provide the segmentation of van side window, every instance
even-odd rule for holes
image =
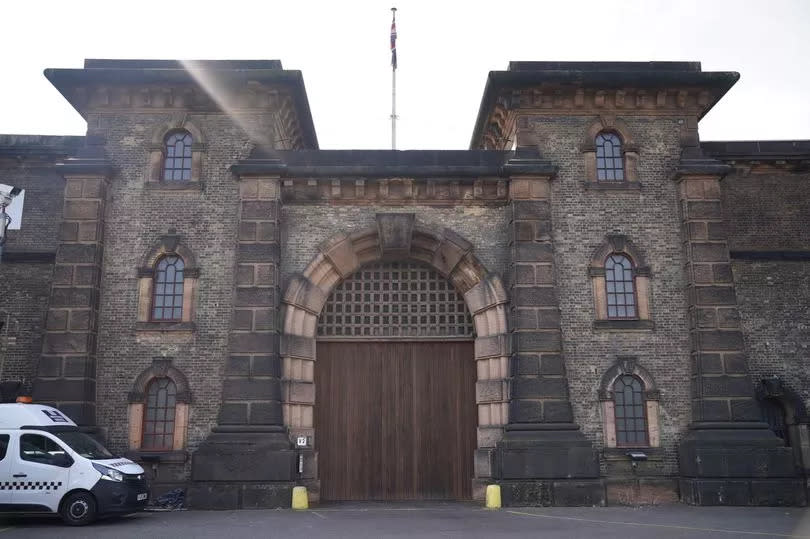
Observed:
[[[23,434],[20,439],[20,457],[22,460],[44,464],[65,467],[72,465],[72,459],[59,444],[41,435],[33,434]]]
[[[5,458],[10,440],[10,435],[0,435],[0,462]]]

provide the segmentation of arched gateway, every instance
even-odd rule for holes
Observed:
[[[303,273],[292,278],[284,295],[282,339],[284,421],[293,436],[309,436],[314,445],[310,466],[318,462],[321,492],[325,499],[470,498],[473,476],[488,475],[489,462],[473,462],[475,449],[491,448],[497,442],[508,419],[508,398],[505,379],[508,375],[508,350],[505,291],[499,276],[488,273],[472,252],[472,245],[452,231],[418,227],[413,214],[377,214],[375,227],[350,233],[339,233],[321,244],[318,252]]]

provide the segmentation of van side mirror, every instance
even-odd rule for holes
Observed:
[[[71,467],[74,461],[69,455],[65,454],[52,455],[50,464],[60,467],[67,468]]]

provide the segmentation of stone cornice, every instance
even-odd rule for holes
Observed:
[[[112,175],[114,171],[112,164],[105,158],[80,158],[69,158],[62,162],[55,165],[56,170],[64,176],[79,175],[86,175],[103,176],[108,177]]]
[[[682,158],[673,176],[674,181],[679,181],[683,178],[688,177],[702,176],[711,177],[723,177],[729,173],[732,169],[729,165],[714,159],[702,157],[696,157],[694,158]]]
[[[298,204],[395,205],[399,206],[418,205],[440,206],[475,205],[504,205],[508,200],[508,180],[499,177],[476,178],[400,178],[317,179],[309,178],[284,179],[282,183],[282,199],[285,204]]]
[[[245,113],[268,112],[277,114],[285,129],[292,148],[318,148],[317,139],[301,72],[276,69],[264,69],[228,70],[224,69],[204,70],[192,73],[184,69],[46,69],[45,75],[80,114],[86,118],[89,113],[210,112]]]
[[[504,149],[512,142],[517,113],[588,114],[619,114],[626,113],[652,115],[672,114],[693,115],[699,119],[706,114],[739,78],[739,74],[732,72],[668,71],[581,71],[548,70],[544,71],[518,71],[490,72],[471,141],[471,148]]]

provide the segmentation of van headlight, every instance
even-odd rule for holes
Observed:
[[[106,480],[119,482],[123,481],[123,474],[117,470],[97,463],[93,463],[93,467],[101,474],[101,479]]]

